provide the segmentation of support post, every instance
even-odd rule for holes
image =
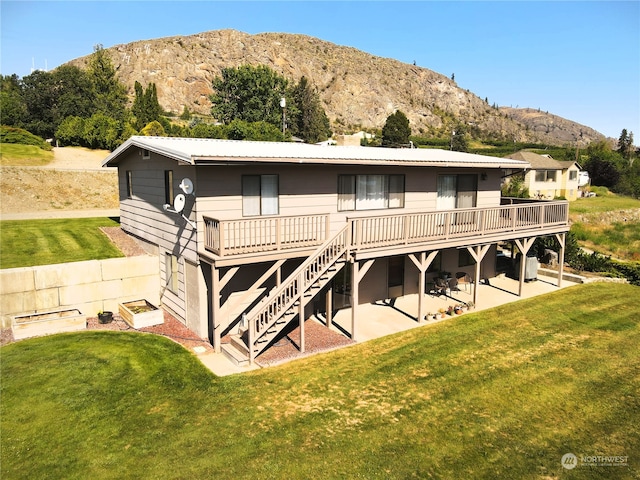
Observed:
[[[424,267],[426,260],[425,261],[426,253],[421,251],[420,256],[420,266],[419,284],[418,307],[418,323],[424,320],[424,307],[425,285],[425,279],[426,267]]]
[[[359,262],[355,259],[352,263],[352,284],[351,291],[352,297],[351,304],[352,302],[351,311],[352,316],[351,321],[351,337],[353,341],[357,341],[356,325],[356,321],[359,299]]]
[[[519,289],[518,296],[522,296],[523,287],[524,281],[526,258],[526,256],[536,237],[532,238],[526,238],[522,240],[516,239],[515,242],[521,254],[520,266],[519,281]]]
[[[566,232],[561,234],[557,234],[555,235],[560,245],[558,263],[558,282],[557,286],[561,289],[564,269],[564,266],[566,242]]]
[[[419,259],[413,254],[408,255],[409,259],[413,262],[420,272],[419,281],[418,310],[418,323],[424,319],[424,301],[426,293],[425,291],[426,281],[426,271],[437,255],[439,251],[435,251],[431,251],[427,256],[426,252],[421,252]]]
[[[475,278],[473,284],[473,302],[477,307],[478,295],[477,291],[481,273],[481,263],[484,257],[488,251],[491,245],[487,244],[488,245],[482,245],[471,247],[467,247],[467,250],[470,254],[476,263],[475,270]]]
[[[219,269],[212,265],[212,305],[213,327],[213,345],[215,353],[220,353],[221,349],[221,338],[220,291],[221,290],[220,283],[220,273]]]
[[[300,335],[300,349],[301,353],[305,353],[305,334],[304,330],[305,318],[305,307],[304,296],[305,292],[304,277],[304,272],[300,272],[298,281],[299,297],[299,307],[298,315],[299,319]]]
[[[332,323],[333,293],[333,290],[331,282],[330,284],[325,297],[326,325],[329,329]]]

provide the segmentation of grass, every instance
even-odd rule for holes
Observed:
[[[582,198],[570,203],[570,220],[572,224],[571,230],[582,247],[623,260],[630,261],[640,261],[640,222],[634,216],[624,212],[640,209],[640,200],[614,194],[602,187],[593,187],[599,196],[590,198]]]
[[[640,261],[640,222],[616,222],[612,224],[604,222],[593,222],[585,223],[577,222],[572,225],[571,230],[575,235],[581,246],[593,251],[618,259],[629,261]]]
[[[592,187],[591,190],[597,193],[597,197],[585,198],[580,198],[570,203],[570,218],[580,214],[595,214],[619,210],[640,209],[640,200],[630,197],[617,195],[610,192],[605,187]]]
[[[0,162],[0,166],[43,166],[49,164],[53,159],[53,151],[46,151],[34,145],[12,144],[4,143],[1,145]]]
[[[569,478],[612,479],[639,478],[640,464],[640,363],[639,288],[627,285],[590,284],[484,311],[272,368],[219,379],[204,368],[193,355],[165,338],[134,333],[86,332],[31,339],[2,347],[1,461],[3,478],[190,478],[287,479],[306,478]],[[564,471],[559,460],[568,452],[578,455],[628,455],[626,467],[579,467]]]
[[[0,222],[0,268],[11,268],[72,262],[87,260],[112,258],[124,256],[119,250],[98,227],[118,226],[119,223],[108,218],[81,218],[79,219],[67,219],[4,221]]]

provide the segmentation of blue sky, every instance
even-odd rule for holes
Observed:
[[[71,59],[90,54],[97,43],[106,47],[145,39],[194,34],[210,30],[233,29],[252,34],[266,32],[300,33],[381,56],[419,65],[448,76],[454,75],[459,86],[502,106],[539,108],[593,128],[606,135],[617,138],[623,128],[634,132],[635,144],[640,144],[640,1],[535,2],[531,1],[465,2],[407,1],[287,1],[229,2],[207,1],[69,1],[23,1],[1,0],[1,45],[0,72],[4,75],[15,73],[22,77],[30,73],[32,66],[51,69]]]

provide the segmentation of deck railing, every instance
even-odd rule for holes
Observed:
[[[352,226],[351,238],[355,249],[365,249],[468,238],[472,240],[503,233],[533,231],[568,226],[568,201],[531,201],[527,203],[515,202],[497,207],[461,209],[366,217],[348,219]],[[329,214],[289,217],[263,217],[235,220],[221,220],[205,217],[205,248],[220,256],[248,254],[259,252],[271,252],[294,248],[319,246],[329,238]]]
[[[442,241],[464,237],[472,241],[490,235],[511,232],[533,231],[551,227],[568,225],[568,203],[563,201],[556,202],[537,202],[525,204],[506,205],[490,208],[476,208],[382,216],[351,219],[353,246],[355,250],[398,245]]]
[[[220,256],[247,254],[259,252],[276,251],[294,248],[318,246],[328,239],[329,227],[329,214],[324,214],[317,215],[278,217],[256,217],[248,219],[228,220],[221,220],[204,217],[205,227],[205,248]]]

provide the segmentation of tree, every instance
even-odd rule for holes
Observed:
[[[56,82],[53,73],[37,70],[22,79],[22,95],[27,111],[24,125],[27,130],[35,134],[44,138],[50,138],[54,135],[56,128],[54,117],[55,108],[57,96],[56,91]]]
[[[55,92],[54,111],[54,123],[57,128],[67,116],[78,116],[84,118],[88,118],[95,112],[95,108],[92,98],[92,87],[90,79],[87,73],[77,67],[65,65],[58,68],[52,72]]]
[[[398,110],[388,117],[382,130],[382,145],[384,146],[397,147],[409,144],[409,138],[411,134],[411,129],[406,115],[402,111]]]
[[[303,139],[306,143],[315,143],[326,140],[331,134],[329,120],[321,103],[317,90],[312,87],[304,75],[297,84],[292,88],[291,93],[292,103],[294,108],[290,108],[287,117],[292,133]]]
[[[94,52],[89,60],[88,71],[93,87],[95,108],[97,113],[101,113],[120,121],[125,119],[127,97],[125,87],[120,83],[116,77],[114,68],[108,52],[103,49],[102,45],[95,45]]]
[[[181,114],[179,118],[182,120],[187,120],[185,121],[191,120],[192,116],[190,111],[188,107],[185,105],[184,105],[182,114]]]
[[[148,124],[141,130],[141,134],[145,136],[165,136],[165,131],[161,123],[155,120]]]
[[[468,143],[466,135],[467,131],[465,125],[458,123],[454,128],[452,132],[451,143],[451,151],[468,152]]]
[[[17,126],[21,126],[26,118],[27,110],[26,106],[22,97],[22,89],[19,77],[15,74],[8,76],[0,76],[0,123],[4,125]]]
[[[155,83],[149,84],[144,92],[140,83],[137,80],[134,85],[135,97],[132,109],[132,113],[135,118],[135,127],[139,130],[151,122],[156,121],[160,121],[162,114],[162,110],[157,98],[157,92]]]
[[[525,181],[524,174],[520,173],[507,178],[501,188],[501,197],[524,198],[529,198],[529,191],[525,184],[524,179]]]
[[[239,140],[268,141],[282,141],[284,140],[281,129],[270,123],[262,121],[256,122],[247,122],[235,119],[226,128],[228,139]]]
[[[275,72],[267,66],[261,65],[256,67],[249,65],[245,65],[235,68],[223,68],[221,77],[216,78],[211,82],[214,92],[210,97],[213,105],[211,111],[213,116],[223,123],[228,124],[235,119],[250,122],[265,121],[279,127],[282,121],[282,111],[280,105],[280,99],[285,97],[288,83],[286,79]]]
[[[626,159],[630,166],[632,167],[635,155],[635,151],[633,143],[633,132],[628,133],[626,129],[623,129],[619,138],[618,143],[618,148],[617,152],[620,153],[623,158]]]
[[[64,146],[87,146],[84,138],[85,128],[85,119],[77,116],[69,116],[63,120],[56,131],[55,135],[57,140]]]
[[[114,149],[119,143],[120,136],[122,127],[122,123],[115,119],[101,113],[97,113],[84,121],[84,136],[85,146],[94,149]]]
[[[610,144],[604,140],[593,142],[587,147],[586,152],[588,159],[583,167],[588,171],[593,185],[604,186],[611,188],[617,184],[620,178],[620,169],[617,163],[621,161],[619,155],[611,150]]]

